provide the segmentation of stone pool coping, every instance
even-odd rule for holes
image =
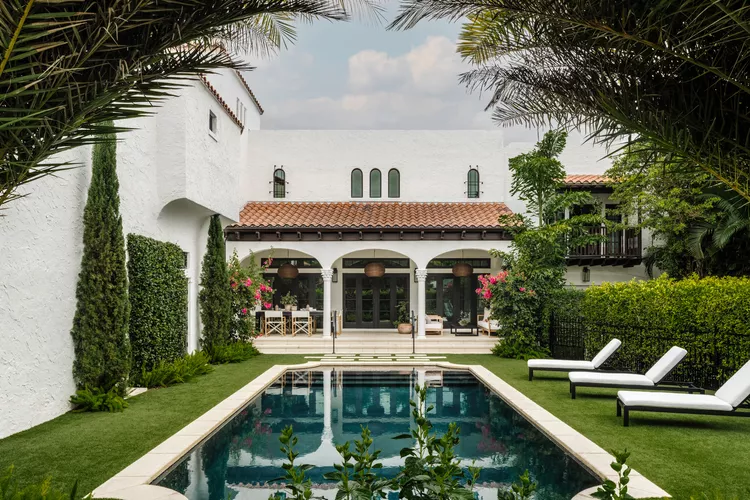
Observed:
[[[248,403],[288,371],[307,370],[325,367],[356,367],[360,369],[367,367],[429,367],[469,371],[501,398],[601,480],[609,479],[617,481],[617,475],[609,465],[615,460],[609,453],[556,417],[486,368],[480,365],[465,365],[436,361],[407,361],[403,362],[371,361],[331,361],[310,362],[296,365],[275,365],[199,417],[94,490],[94,498],[114,498],[124,500],[188,500],[183,495],[172,490],[150,484],[188,452],[236,414]],[[636,471],[632,469],[627,491],[635,498],[671,497],[666,492]],[[578,494],[574,499],[579,500],[590,498],[591,489]]]

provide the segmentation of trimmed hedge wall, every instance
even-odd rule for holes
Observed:
[[[183,270],[184,257],[181,248],[172,243],[158,241],[144,236],[128,234],[128,269],[131,312],[129,331],[132,349],[132,373],[138,375],[143,368],[150,370],[161,361],[171,362],[185,355],[187,348],[188,281]]]
[[[672,376],[677,380],[702,379],[708,385],[719,385],[750,359],[750,279],[743,277],[692,277],[676,280],[663,276],[654,280],[604,284],[587,289],[581,305],[581,311],[586,331],[586,350],[589,354],[597,351],[611,338],[617,336],[624,342],[614,361],[616,365],[644,371],[673,345],[685,348],[689,353]]]

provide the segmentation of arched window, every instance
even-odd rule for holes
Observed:
[[[357,168],[351,171],[351,198],[363,198],[363,175],[361,170]]]
[[[380,198],[382,189],[381,173],[379,169],[372,169],[370,173],[370,198]]]
[[[273,198],[285,198],[286,192],[286,188],[285,173],[282,168],[275,168],[273,176]]]
[[[478,170],[475,168],[471,168],[468,172],[467,179],[467,198],[480,198],[480,178]]]
[[[388,198],[400,198],[400,172],[395,168],[389,170],[388,175]]]

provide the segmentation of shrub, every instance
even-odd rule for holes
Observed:
[[[165,387],[189,381],[197,376],[203,375],[212,372],[213,368],[209,363],[209,357],[204,353],[199,351],[183,357],[171,362],[162,361],[150,371],[146,371],[144,368],[138,378],[138,385],[149,388],[160,387]]]
[[[612,336],[623,335],[623,345],[616,359],[618,363],[637,369],[636,362],[647,367],[662,355],[670,345],[678,345],[689,351],[686,360],[678,366],[673,374],[677,380],[682,375],[686,378],[704,373],[713,373],[716,380],[692,380],[697,383],[713,385],[727,379],[750,358],[750,288],[750,278],[726,277],[699,278],[694,276],[679,281],[663,276],[654,280],[623,283],[608,283],[587,289],[581,310],[588,332],[586,336],[586,349],[590,352],[598,351]]]
[[[229,263],[232,310],[232,317],[230,333],[231,339],[235,341],[249,341],[255,334],[256,330],[255,317],[253,313],[256,305],[261,305],[267,309],[272,308],[273,287],[264,279],[263,274],[273,260],[269,258],[264,267],[257,263],[252,251],[246,260],[249,264],[243,267],[235,250]]]
[[[105,136],[105,141],[95,145],[93,150],[92,177],[83,216],[83,253],[76,291],[76,309],[71,333],[75,354],[73,373],[77,387],[100,387],[107,391],[115,386],[122,395],[125,389],[130,367],[130,347],[128,333],[129,308],[124,240],[119,205],[119,185],[116,172],[116,148],[114,135]]]
[[[187,346],[188,324],[187,320],[188,304],[188,281],[183,271],[184,255],[180,247],[172,243],[163,242],[131,233],[128,237],[128,267],[130,304],[132,308],[129,331],[132,353],[133,376],[139,376],[139,371],[152,369],[162,362],[171,362],[185,355]]]
[[[244,361],[253,357],[259,354],[259,352],[252,343],[242,342],[235,342],[230,344],[215,346],[210,355],[210,360],[212,364],[217,364],[236,363]]]
[[[203,349],[210,355],[215,348],[227,344],[230,340],[230,332],[232,320],[232,304],[230,282],[225,253],[225,243],[219,215],[213,215],[210,222],[208,242],[202,265],[199,299],[203,327],[201,343]]]
[[[14,475],[14,467],[10,466],[8,470],[0,477],[0,499],[7,500],[73,500],[77,498],[77,481],[74,485],[70,493],[64,493],[56,489],[51,487],[51,478],[46,478],[42,483],[35,485],[30,485],[23,488],[19,486],[17,478]],[[92,497],[86,496],[87,499]]]
[[[87,387],[83,389],[77,390],[75,395],[71,396],[70,401],[74,406],[73,412],[121,412],[128,407],[128,403],[121,397],[116,388],[113,388],[108,391],[100,388],[95,388],[91,389]]]

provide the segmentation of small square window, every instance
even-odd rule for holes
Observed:
[[[183,256],[182,269],[187,269],[189,264],[189,254],[190,253],[182,251]]]
[[[211,111],[209,111],[209,131],[215,134],[217,133],[218,125],[218,120],[216,115]]]

